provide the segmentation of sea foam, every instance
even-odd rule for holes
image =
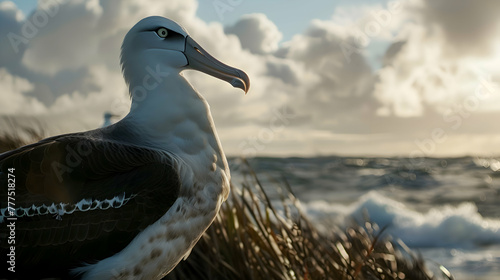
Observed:
[[[338,224],[339,220],[343,225],[353,218],[359,222],[364,222],[367,213],[370,221],[375,223],[381,228],[387,226],[386,233],[389,233],[392,237],[400,239],[411,247],[458,247],[462,248],[473,247],[481,245],[500,244],[500,221],[486,218],[481,215],[474,203],[465,202],[455,206],[449,205],[434,207],[423,213],[411,209],[404,204],[384,196],[380,192],[372,191],[360,197],[356,202],[349,205],[332,205],[324,201],[314,201],[303,204],[304,210],[311,219],[321,223],[326,223],[330,222]]]

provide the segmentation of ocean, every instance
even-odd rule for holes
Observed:
[[[322,230],[330,230],[332,225],[341,226],[346,225],[354,219],[362,223],[367,217],[381,228],[387,226],[385,234],[389,234],[395,240],[401,240],[414,252],[421,254],[431,268],[441,265],[445,266],[457,280],[487,280],[500,279],[500,158],[469,157],[453,158],[425,158],[341,157],[330,157],[300,158],[274,158],[264,157],[248,159],[249,163],[273,199],[279,200],[278,183],[286,180],[294,193],[300,199],[302,211]],[[248,170],[240,158],[229,158],[233,184],[237,186],[242,183]]]

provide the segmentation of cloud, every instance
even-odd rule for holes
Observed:
[[[25,96],[25,92],[30,90],[34,87],[28,80],[10,75],[4,68],[0,68],[0,93],[0,111],[4,114],[16,115],[39,114],[45,112],[46,110],[45,106],[35,98]]]
[[[121,76],[119,62],[119,51],[124,36],[134,23],[155,11],[164,14],[169,14],[173,17],[193,17],[196,7],[196,1],[180,1],[168,3],[151,2],[146,5],[138,5],[133,1],[77,1],[50,0],[42,1],[34,12],[24,19],[13,3],[8,1],[0,3],[0,35],[14,34],[22,39],[15,48],[6,39],[0,42],[1,57],[0,64],[12,74],[28,80],[34,85],[26,94],[36,98],[49,108],[60,97],[77,92],[83,96],[96,92],[102,92],[102,96],[117,93],[123,94],[127,91],[122,85],[122,81],[116,84],[112,92],[103,92],[103,88],[108,88],[108,80],[113,80],[116,75]],[[102,66],[107,68],[99,73],[103,77],[96,77],[93,68]]]
[[[49,14],[43,5],[39,6],[32,16],[25,24],[35,24],[36,34],[29,42],[29,47],[24,54],[22,62],[29,69],[53,76],[63,71],[80,69],[92,64],[105,64],[112,70],[119,71],[118,55],[110,56],[108,52],[116,52],[120,47],[124,36],[133,25],[141,19],[152,14],[160,14],[176,19],[189,19],[193,17],[197,5],[195,1],[172,1],[168,3],[156,1],[151,1],[146,4],[138,4],[131,0],[122,1],[110,0],[112,1],[82,0],[74,1],[52,0],[55,12]],[[36,14],[47,15],[48,20],[38,28]]]
[[[5,67],[8,65],[15,65],[20,58],[19,52],[15,52],[9,40],[9,34],[20,34],[22,23],[24,19],[23,13],[19,10],[17,8],[14,3],[8,1],[0,2],[0,35],[2,43],[0,43],[0,67]]]
[[[352,35],[345,31],[342,27],[331,21],[324,21],[314,20],[304,34],[297,35],[289,42],[287,42],[279,52],[282,57],[301,66],[303,70],[298,75],[301,87],[292,101],[289,105],[299,113],[309,115],[312,123],[321,128],[339,132],[352,128],[352,121],[357,122],[363,118],[357,119],[352,117],[354,113],[358,116],[370,114],[377,102],[370,93],[373,85],[373,72],[366,59],[362,54],[355,52],[347,56],[343,46],[344,42],[349,42],[353,39]],[[350,121],[345,122],[348,117]]]
[[[4,37],[10,32],[23,36],[23,28],[43,19],[43,14],[47,14],[47,22],[36,27],[36,34],[20,44],[17,53],[8,40],[0,40],[0,110],[3,114],[18,115],[26,112],[50,123],[51,134],[90,129],[101,125],[104,110],[125,116],[130,105],[125,84],[119,66],[119,51],[124,35],[139,19],[152,15],[166,16],[180,23],[212,55],[227,64],[244,70],[251,78],[251,90],[246,96],[226,83],[199,72],[186,71],[185,76],[208,101],[226,152],[238,155],[251,148],[258,153],[275,153],[317,154],[338,152],[355,153],[396,149],[393,153],[410,150],[415,146],[413,140],[426,135],[436,127],[449,127],[450,123],[443,122],[443,115],[450,111],[459,111],[481,83],[482,73],[475,70],[476,62],[470,57],[489,54],[499,37],[494,26],[485,28],[485,22],[498,23],[491,10],[482,20],[479,16],[485,8],[493,10],[496,2],[486,1],[483,7],[473,7],[461,0],[460,6],[472,11],[468,16],[447,14],[443,7],[455,7],[451,1],[411,0],[387,17],[390,4],[336,10],[331,19],[313,20],[305,30],[286,42],[281,42],[282,35],[277,26],[263,14],[249,14],[227,28],[216,22],[208,23],[196,16],[197,0],[182,1],[82,0],[71,1],[49,0],[41,2],[33,14],[25,16],[10,1],[0,2],[0,36]],[[460,134],[477,133],[492,130],[483,123],[482,106],[463,119]],[[380,69],[375,65],[368,54],[380,42],[386,45],[387,51],[379,57]],[[489,107],[491,118],[500,107],[500,98],[480,102]],[[499,58],[487,64],[494,79],[500,78]],[[461,147],[464,136],[452,142]],[[468,23],[455,23],[459,18]],[[450,135],[459,133],[451,129]]]
[[[500,27],[500,2],[493,0],[481,0],[477,1],[459,0],[423,0],[416,7],[423,23],[430,33],[435,32],[439,36],[443,35],[447,51],[455,55],[470,55],[483,56],[491,54],[498,42]]]
[[[275,52],[278,48],[278,44],[283,36],[275,24],[271,21],[263,14],[251,14],[242,16],[234,25],[225,28],[225,32],[228,34],[235,34],[239,39],[244,49],[248,49],[251,53],[261,54]]]
[[[225,63],[245,70],[252,79],[251,92],[245,97],[228,84],[201,73],[187,72],[186,76],[208,100],[221,135],[231,135],[232,141],[240,144],[245,141],[241,136],[223,132],[240,128],[260,132],[251,127],[267,127],[278,111],[288,107],[294,116],[286,126],[308,126],[331,130],[340,129],[330,125],[341,123],[346,130],[350,127],[350,123],[341,119],[349,118],[349,112],[366,110],[367,106],[357,106],[357,102],[366,103],[376,102],[368,95],[370,84],[371,69],[360,53],[353,54],[350,61],[346,60],[339,45],[345,38],[341,27],[318,21],[312,24],[306,33],[300,35],[278,50],[281,34],[273,23],[263,15],[255,14],[244,17],[232,27],[237,37],[218,23],[207,23],[196,17],[197,1],[180,1],[145,3],[130,1],[62,1],[57,11],[27,44],[21,54],[20,59],[6,66],[7,70],[17,77],[30,81],[32,86],[24,89],[25,95],[41,102],[46,107],[45,116],[58,131],[88,129],[99,125],[102,121],[102,112],[111,110],[123,116],[128,108],[125,85],[121,76],[118,59],[121,40],[130,27],[141,18],[154,14],[162,14],[180,22],[205,49]],[[252,47],[244,42],[238,43],[244,34],[258,44]],[[41,5],[34,13],[43,13]],[[240,148],[236,146],[232,150],[237,152]]]
[[[383,66],[377,73],[377,79],[373,93],[382,104],[378,109],[378,114],[386,116],[393,115],[403,117],[417,117],[426,114],[430,110],[443,114],[451,110],[469,97],[474,95],[479,84],[490,75],[496,75],[500,70],[493,61],[483,63],[471,57],[491,57],[491,52],[499,41],[500,37],[498,28],[500,12],[497,1],[449,1],[445,0],[433,1],[421,0],[423,1],[409,1],[406,9],[414,13],[407,15],[407,19],[400,26],[401,31],[396,35],[397,40],[391,44],[387,50],[383,59]],[[499,102],[491,98],[482,103]],[[489,69],[488,73],[484,70],[483,65]]]

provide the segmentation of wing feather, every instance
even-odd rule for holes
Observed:
[[[68,269],[79,265],[83,262],[91,262],[108,257],[120,251],[142,230],[165,214],[178,197],[181,182],[177,170],[176,162],[165,152],[102,139],[90,138],[84,134],[70,134],[44,140],[0,155],[0,183],[7,182],[8,168],[15,168],[14,174],[16,179],[16,208],[32,208],[30,214],[19,217],[16,223],[16,251],[19,270],[27,271],[48,272],[52,277],[54,273],[66,275]],[[6,208],[7,193],[3,187],[0,193],[1,208]],[[0,238],[0,247],[4,250],[10,247],[5,238]],[[7,226],[1,226],[0,237],[7,236]],[[46,208],[54,213],[40,214],[45,212]]]

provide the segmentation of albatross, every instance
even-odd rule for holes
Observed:
[[[0,224],[0,239],[3,257],[14,254],[8,261],[14,259],[15,273],[7,269],[2,270],[0,276],[22,279],[49,277],[92,279],[160,279],[171,271],[183,259],[187,258],[191,250],[215,218],[222,203],[227,199],[230,185],[230,171],[216,131],[208,104],[183,76],[181,72],[187,69],[198,70],[225,81],[247,93],[250,85],[248,76],[242,71],[222,63],[208,53],[177,23],[166,18],[155,16],[142,19],[125,35],[121,50],[121,66],[132,100],[130,112],[120,121],[112,125],[94,130],[51,137],[30,145],[0,154],[1,209]]]

